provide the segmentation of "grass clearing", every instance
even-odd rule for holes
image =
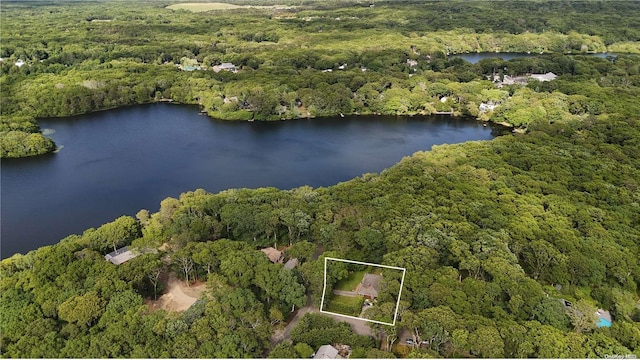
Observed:
[[[223,10],[246,9],[246,8],[265,9],[288,9],[295,8],[295,6],[279,5],[262,6],[246,5],[238,5],[226,3],[213,2],[211,3],[183,3],[170,5],[165,8],[175,10],[186,10],[195,12],[219,11]]]
[[[354,291],[358,285],[362,280],[366,272],[367,271],[352,271],[348,277],[341,280],[336,283],[334,289],[338,290],[347,291]]]
[[[360,313],[363,305],[364,299],[362,296],[358,296],[352,297],[332,294],[331,299],[327,302],[325,310],[336,313],[341,314],[353,316],[358,316]]]

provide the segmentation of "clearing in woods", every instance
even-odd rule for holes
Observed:
[[[195,284],[187,287],[184,281],[178,280],[174,275],[170,275],[165,284],[165,293],[159,297],[157,301],[149,301],[147,302],[151,310],[162,309],[169,311],[181,312],[186,310],[198,300],[201,294],[206,288],[206,283]]]
[[[224,3],[212,2],[214,3],[186,3],[174,4],[166,7],[167,9],[178,10],[188,10],[194,12],[202,12],[218,10],[230,10],[247,8],[266,9],[290,9],[295,8],[295,6],[279,5],[262,6],[246,5],[239,5]]]

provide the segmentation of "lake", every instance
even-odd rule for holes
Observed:
[[[490,58],[495,58],[497,57],[507,61],[512,59],[530,57],[536,57],[545,55],[549,54],[523,53],[516,53],[500,52],[496,53],[488,52],[483,52],[479,53],[475,53],[453,54],[448,57],[453,58],[461,58],[470,63],[474,64],[478,62],[483,59]],[[607,56],[611,56],[615,57],[617,55],[613,53],[599,53],[583,54],[578,53],[574,54],[564,54],[567,55],[572,55],[593,56],[601,58],[606,58]]]
[[[369,172],[379,172],[418,150],[428,150],[435,144],[491,139],[506,129],[482,124],[473,120],[443,116],[412,117],[370,116],[353,116],[269,122],[235,122],[216,120],[198,114],[198,107],[166,104],[150,104],[60,119],[39,120],[41,128],[62,148],[58,153],[32,158],[2,160],[1,183],[2,208],[1,249],[3,258],[57,242],[68,235],[109,222],[122,215],[134,215],[143,208],[155,213],[164,198],[200,188],[214,193],[228,188],[276,187],[286,189],[307,185],[315,187],[332,185]]]

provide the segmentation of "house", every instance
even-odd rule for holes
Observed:
[[[282,263],[284,256],[284,254],[276,249],[272,247],[268,247],[268,248],[261,249],[262,252],[266,254],[270,261],[274,263]]]
[[[284,266],[284,269],[290,270],[294,268],[298,263],[298,259],[296,258],[292,258],[287,261]]]
[[[418,62],[416,60],[408,59],[407,58],[406,62],[409,67],[414,67],[418,65]]]
[[[380,281],[383,277],[381,275],[371,274],[365,274],[361,283],[357,289],[357,294],[363,296],[367,298],[373,299],[377,297],[380,289]]]
[[[225,71],[229,71],[235,73],[237,73],[237,69],[235,65],[231,63],[220,63],[222,64],[213,66],[213,69],[216,73],[223,70]]]
[[[602,309],[598,309],[596,313],[596,315],[598,319],[596,325],[598,327],[611,327],[612,322],[612,318],[610,312]]]
[[[342,358],[339,354],[338,356],[339,351],[336,348],[331,345],[322,345],[318,350],[314,356],[313,358],[316,359],[342,359]]]
[[[512,85],[516,84],[525,85],[527,84],[527,77],[523,76],[520,76],[512,77],[508,75],[504,75],[503,79],[502,84],[507,85]]]
[[[345,64],[341,64],[338,68],[338,69],[343,70],[345,70],[347,66],[346,62]]]
[[[487,103],[482,102],[479,106],[479,110],[481,113],[489,111],[493,111],[498,105],[499,104]]]
[[[181,66],[181,70],[186,71],[191,71],[200,70],[200,68],[199,66],[185,65],[183,66]]]
[[[231,97],[224,97],[223,99],[223,103],[225,104],[235,102],[237,103],[239,100],[237,96],[233,96]]]
[[[535,79],[542,82],[555,80],[557,77],[558,76],[551,72],[547,72],[546,74],[532,74],[531,73],[530,78]]]
[[[14,64],[15,66],[20,67],[26,64],[22,59],[17,60]]]
[[[128,245],[124,247],[116,250],[104,256],[106,260],[111,262],[116,265],[119,265],[127,261],[136,257],[141,254],[138,252],[134,252],[128,249]]]

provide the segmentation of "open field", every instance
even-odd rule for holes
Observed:
[[[355,290],[362,280],[365,274],[365,271],[355,271],[350,273],[348,277],[341,280],[336,283],[334,289],[338,290],[347,291],[355,291]]]
[[[239,5],[224,3],[212,2],[214,3],[185,3],[175,4],[168,6],[167,5],[167,9],[176,10],[188,10],[194,12],[205,12],[209,11],[230,10],[247,8],[266,9],[288,9],[295,8],[295,6],[279,5],[262,6],[246,5]]]
[[[357,316],[361,313],[362,306],[364,299],[362,296],[356,296],[352,297],[332,294],[330,299],[327,304],[326,311],[341,314],[353,316]]]

